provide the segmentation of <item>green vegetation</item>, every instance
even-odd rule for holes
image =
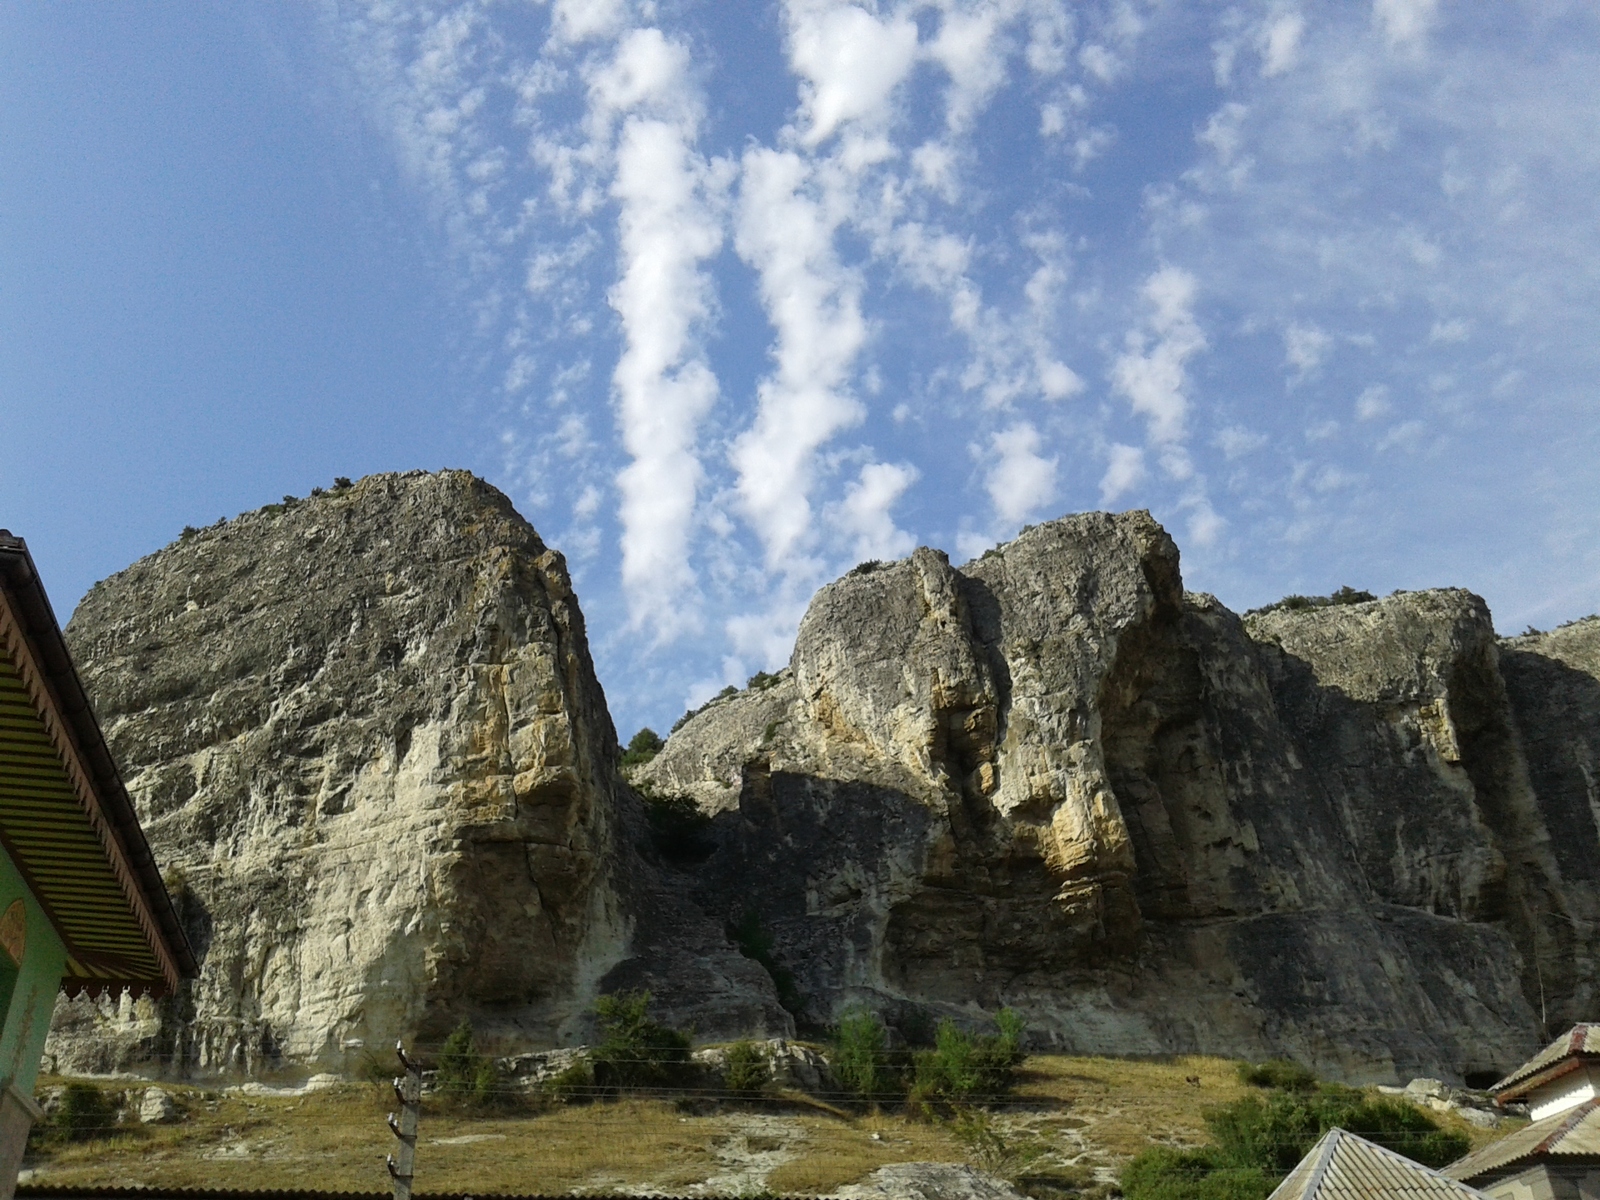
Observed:
[[[780,1003],[791,1013],[798,1014],[803,1006],[803,999],[796,986],[792,973],[773,957],[774,939],[765,929],[758,912],[748,908],[739,921],[728,926],[727,933],[743,956],[756,962],[764,968],[774,984]]]
[[[544,1082],[542,1091],[548,1099],[561,1103],[571,1103],[592,1099],[595,1091],[595,1079],[592,1065],[585,1059],[578,1059]]]
[[[1368,591],[1343,586],[1328,596],[1308,596],[1292,594],[1272,603],[1250,611],[1254,613],[1265,613],[1280,610],[1304,610],[1362,603],[1373,601],[1377,598]]]
[[[913,1057],[913,1079],[909,1099],[915,1107],[927,1108],[940,1104],[955,1106],[983,1102],[1006,1095],[1013,1086],[1015,1071],[1024,1058],[1021,1047],[1022,1020],[1013,1010],[1004,1009],[995,1017],[999,1035],[971,1035],[946,1018],[938,1025],[933,1049],[916,1052]]]
[[[766,690],[776,685],[779,681],[778,675],[762,671],[758,671],[748,679],[746,686],[747,690]]]
[[[351,488],[353,484],[350,478],[341,476],[334,479],[334,490],[343,490]]]
[[[872,1102],[898,1099],[903,1093],[890,1062],[885,1029],[877,1015],[863,1008],[850,1008],[842,1014],[833,1036],[830,1063],[834,1076],[845,1091],[858,1100]]]
[[[313,487],[310,492],[311,497],[319,497],[325,494],[325,489],[318,487]]]
[[[844,1012],[833,1038],[831,1065],[838,1083],[856,1100],[879,1105],[905,1101],[913,1112],[930,1117],[942,1110],[960,1113],[972,1106],[1000,1099],[1012,1090],[1023,1055],[1021,1046],[1022,1020],[1010,1009],[1002,1010],[996,1017],[997,1035],[973,1035],[946,1018],[938,1024],[932,1048],[909,1052],[889,1050],[885,1028],[875,1014],[857,1007]]]
[[[1313,1091],[1317,1085],[1316,1076],[1309,1068],[1287,1059],[1274,1059],[1258,1064],[1242,1062],[1237,1066],[1240,1082],[1253,1087],[1294,1091]]]
[[[618,1090],[665,1088],[681,1083],[688,1072],[690,1039],[687,1035],[655,1022],[648,1014],[651,995],[649,991],[631,991],[602,996],[594,1004],[602,1038],[593,1056],[593,1070],[596,1086]]]
[[[73,1082],[66,1085],[55,1113],[38,1131],[40,1140],[71,1143],[107,1138],[116,1134],[116,1110],[109,1098],[96,1086],[79,1082]]]
[[[766,1054],[759,1046],[749,1041],[740,1041],[729,1047],[724,1074],[724,1084],[728,1091],[742,1098],[757,1098],[767,1090],[772,1078],[771,1065]]]
[[[885,566],[881,560],[867,560],[852,568],[849,574],[853,576],[870,574]]]
[[[437,1088],[441,1096],[475,1107],[488,1108],[504,1104],[511,1094],[505,1085],[494,1060],[476,1050],[471,1022],[463,1020],[449,1036],[441,1049],[437,1070]]]
[[[198,534],[199,530],[195,527],[191,525],[185,525],[182,530],[180,536],[180,540],[187,540]]]
[[[645,726],[639,730],[629,742],[621,757],[621,766],[627,768],[645,764],[652,760],[664,748],[664,742],[654,730]]]
[[[1136,1156],[1125,1169],[1121,1181],[1125,1200],[1263,1200],[1324,1134],[1336,1126],[1433,1168],[1441,1167],[1464,1154],[1471,1144],[1464,1134],[1443,1130],[1430,1116],[1405,1101],[1369,1097],[1360,1090],[1336,1085],[1307,1086],[1297,1065],[1279,1062],[1241,1068],[1239,1076],[1284,1077],[1295,1090],[1247,1079],[1252,1085],[1274,1087],[1266,1096],[1252,1095],[1206,1112],[1204,1119],[1212,1143],[1194,1150],[1149,1149]]]
[[[680,863],[701,862],[717,848],[710,836],[711,819],[699,809],[692,797],[659,795],[646,787],[636,785],[635,790],[639,792],[644,803],[645,815],[651,831],[651,841],[658,853],[670,861]]]

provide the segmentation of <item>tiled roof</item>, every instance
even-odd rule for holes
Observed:
[[[1578,1024],[1489,1089],[1498,1103],[1503,1103],[1521,1096],[1543,1083],[1574,1068],[1584,1060],[1600,1061],[1600,1026]]]
[[[1275,1190],[1269,1200],[1485,1200],[1482,1194],[1468,1185],[1337,1127],[1323,1137]]]
[[[1548,1157],[1600,1157],[1600,1100],[1590,1100],[1574,1108],[1533,1123],[1456,1161],[1444,1169],[1453,1178],[1469,1181],[1526,1160]]]

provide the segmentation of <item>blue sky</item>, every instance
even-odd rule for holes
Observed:
[[[29,539],[63,616],[89,584],[196,525],[368,471],[467,466],[492,480],[569,559],[619,730],[668,725],[688,703],[782,661],[813,589],[859,561],[940,545],[959,562],[1035,521],[1092,507],[1149,507],[1179,541],[1187,582],[1241,610],[1291,592],[1463,585],[1487,596],[1503,633],[1600,610],[1600,321],[1600,11],[1581,3],[1373,0],[1369,3],[933,0],[333,2],[318,4],[7,5],[0,14],[0,520]]]

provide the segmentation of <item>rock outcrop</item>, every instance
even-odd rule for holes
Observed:
[[[71,620],[66,634],[204,966],[198,980],[176,1001],[62,1001],[47,1053],[60,1069],[105,1069],[139,1063],[258,1072],[286,1064],[356,1071],[371,1047],[384,1057],[396,1036],[438,1043],[461,1018],[473,1018],[481,1039],[513,1048],[575,1036],[609,975],[656,984],[666,1007],[703,1028],[793,1030],[761,970],[732,950],[720,929],[659,894],[660,882],[633,847],[645,838],[640,813],[617,775],[617,744],[564,563],[497,491],[464,472],[382,476],[196,532],[94,587]]]
[[[465,473],[386,475],[195,533],[94,588],[66,632],[204,963],[200,979],[173,1001],[63,1001],[48,1049],[58,1067],[353,1071],[396,1036],[436,1043],[463,1016],[502,1055],[581,1040],[596,993],[648,986],[662,1015],[703,1035],[790,1036],[865,1003],[910,1038],[945,1016],[977,1024],[1010,1005],[1035,1044],[1082,1052],[1292,1055],[1344,1079],[1481,1081],[1527,1058],[1548,1030],[1593,1013],[1600,886],[1600,620],[1500,642],[1481,599],[1452,589],[1236,616],[1211,597],[1183,592],[1177,546],[1146,513],[1077,515],[1039,526],[958,570],[937,550],[860,568],[818,592],[801,624],[789,667],[692,716],[627,782],[564,565],[496,491]]]
[[[706,911],[770,930],[776,966],[794,973],[803,1020],[825,1023],[850,1001],[869,1004],[910,1032],[943,1015],[974,1021],[1006,1004],[1025,1014],[1033,1037],[1077,1052],[1291,1054],[1343,1078],[1476,1077],[1516,1065],[1554,1028],[1592,1004],[1596,851],[1592,758],[1597,749],[1596,638],[1566,631],[1501,652],[1483,601],[1461,590],[1401,594],[1370,602],[1235,616],[1210,597],[1182,592],[1176,546],[1145,513],[1083,515],[1045,524],[958,570],[930,549],[894,565],[867,565],[819,592],[803,621],[789,668],[766,685],[714,703],[681,727],[637,781],[655,794],[691,796],[711,817],[711,853],[685,868]]]

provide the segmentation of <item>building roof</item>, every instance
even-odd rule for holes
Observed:
[[[1578,1024],[1490,1088],[1497,1103],[1502,1104],[1526,1095],[1531,1091],[1589,1062],[1600,1063],[1600,1026]]]
[[[1323,1136],[1271,1195],[1268,1200],[1434,1200],[1485,1200],[1484,1195],[1462,1182],[1336,1127]]]
[[[0,840],[67,948],[65,987],[71,995],[84,988],[165,992],[197,972],[193,955],[114,761],[102,735],[24,541],[0,529]]]
[[[1600,1157],[1600,1099],[1595,1099],[1531,1124],[1479,1149],[1446,1167],[1445,1172],[1453,1178],[1470,1181],[1533,1159]]]

